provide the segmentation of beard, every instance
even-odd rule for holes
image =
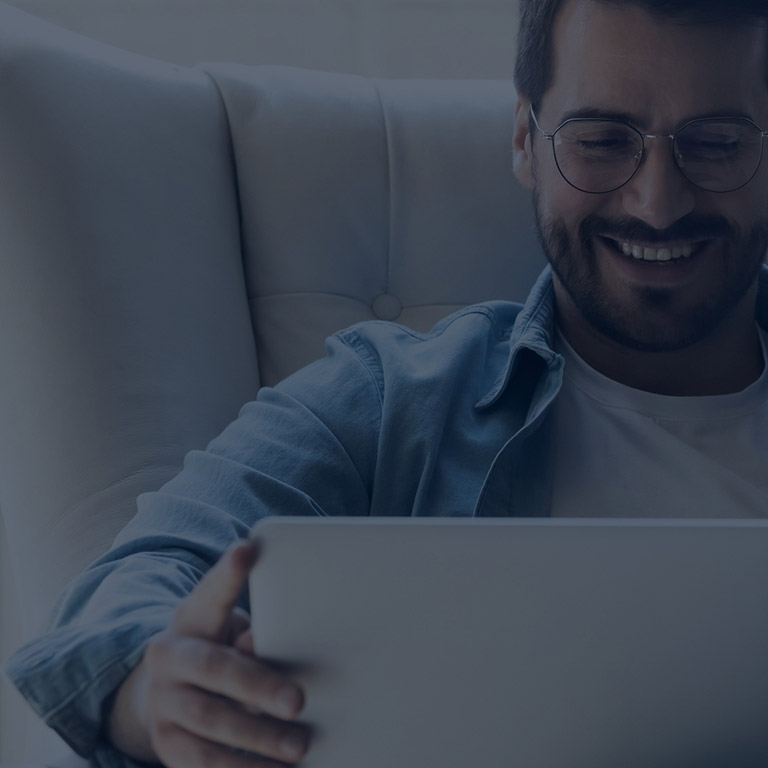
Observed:
[[[534,189],[533,197],[537,234],[546,258],[570,299],[589,324],[602,335],[623,346],[642,351],[659,352],[683,349],[712,335],[752,287],[768,250],[768,219],[759,221],[745,235],[726,218],[689,214],[661,233],[636,219],[627,218],[611,220],[592,214],[581,220],[575,231],[570,231],[563,220],[545,218],[538,195]],[[649,285],[626,285],[631,301],[616,296],[600,271],[594,244],[597,235],[609,235],[621,241],[662,242],[676,240],[698,241],[711,238],[721,238],[720,253],[709,254],[721,264],[721,278],[711,292],[694,303],[684,304],[674,289]],[[672,265],[649,268],[676,268]]]

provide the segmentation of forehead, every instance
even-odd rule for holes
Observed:
[[[583,0],[566,0],[556,19],[553,37],[554,68],[552,82],[541,104],[550,116],[556,118],[568,111],[588,107],[603,108],[638,115],[639,128],[667,130],[688,119],[715,111],[748,113],[760,124],[768,124],[766,76],[766,28],[748,25],[692,24],[655,17],[634,4],[616,5]]]

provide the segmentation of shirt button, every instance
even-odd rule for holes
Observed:
[[[372,303],[372,310],[375,317],[381,320],[390,321],[397,319],[400,315],[403,308],[400,301],[394,294],[384,293],[377,296]]]

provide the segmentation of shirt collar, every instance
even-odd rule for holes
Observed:
[[[555,301],[551,267],[548,265],[541,274],[534,285],[523,307],[517,316],[510,335],[510,351],[505,365],[500,371],[487,394],[474,405],[479,409],[488,407],[495,402],[506,388],[519,365],[522,350],[527,349],[540,356],[548,366],[561,357],[553,351],[553,341],[555,329]]]
[[[538,278],[515,321],[510,336],[510,351],[505,365],[500,371],[487,394],[474,405],[479,409],[487,408],[497,401],[506,388],[518,368],[522,350],[528,349],[543,359],[549,369],[562,358],[554,350],[555,318],[555,305],[554,290],[551,267],[548,265]],[[768,265],[763,264],[758,275],[758,289],[756,307],[756,320],[768,332]]]

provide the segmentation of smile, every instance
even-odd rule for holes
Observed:
[[[667,245],[655,246],[618,240],[605,236],[601,238],[615,250],[638,261],[659,262],[669,262],[689,258],[700,250],[707,241],[671,243]]]

